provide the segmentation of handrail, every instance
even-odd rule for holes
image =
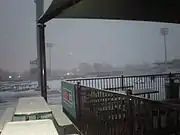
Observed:
[[[127,75],[116,76],[112,76],[98,77],[94,77],[80,78],[69,79],[65,79],[65,81],[71,81],[86,80],[101,79],[110,79],[117,78],[126,77],[124,78],[133,77],[144,77],[159,76],[167,76],[172,73],[167,74],[169,73],[165,74],[153,74],[149,75],[151,74],[141,75],[132,76],[134,75],[129,75],[125,76]],[[180,73],[174,73],[172,74],[179,75],[180,75]]]
[[[165,132],[161,129],[164,129],[164,125],[160,122],[157,128],[155,124],[151,127],[148,127],[150,123],[153,123],[153,116],[158,120],[155,121],[162,121],[160,117],[164,117],[174,123],[169,124],[167,120],[165,127],[170,130],[171,133],[175,132],[179,132],[179,129],[176,129],[177,126],[180,126],[176,122],[178,116],[174,114],[180,114],[180,105],[163,102],[158,101],[154,101],[131,95],[128,96],[125,94],[120,93],[111,91],[88,87],[80,85],[81,91],[80,98],[80,102],[82,107],[79,113],[81,116],[80,123],[84,124],[88,124],[88,129],[84,126],[80,125],[80,128],[82,128],[88,132],[90,130],[98,132],[102,134],[105,133],[102,129],[108,130],[107,132],[111,132],[112,128],[117,131],[124,130],[122,134],[129,135],[127,132],[132,131],[133,134],[137,134],[139,129],[141,133],[142,132],[146,132],[144,134],[148,133],[148,131],[160,133]],[[125,121],[122,121],[122,116],[125,117]],[[148,129],[144,129],[144,125]],[[140,124],[139,122],[142,122],[143,119],[143,123]],[[114,125],[109,123],[116,123]],[[97,125],[101,123],[101,126]],[[115,133],[109,133],[110,135]],[[124,126],[119,126],[122,124]],[[140,129],[137,128],[138,125]],[[155,131],[158,129],[160,131]],[[116,119],[113,118],[116,116]],[[165,115],[170,114],[167,116]]]
[[[78,81],[74,81],[64,80],[63,82],[74,85],[75,99],[76,104],[75,108],[76,112],[76,117],[74,118],[72,117],[71,112],[69,114],[68,110],[65,110],[66,114],[72,119],[77,126],[83,133],[92,134],[98,134],[117,135],[121,134],[126,135],[137,135],[141,134],[144,135],[152,133],[157,135],[166,133],[166,132],[170,134],[180,132],[180,128],[176,128],[180,126],[180,119],[179,121],[180,113],[180,105],[173,100],[163,101],[157,101],[137,96],[133,95],[130,93],[120,93],[119,91],[107,90],[103,89],[103,87],[92,87],[93,85],[86,86]],[[165,81],[165,78],[161,75],[158,81]],[[171,74],[166,74],[169,78]],[[112,81],[108,82],[112,84]],[[174,74],[179,75],[180,74]]]

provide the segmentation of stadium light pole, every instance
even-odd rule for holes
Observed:
[[[168,35],[168,28],[161,28],[160,31],[161,34],[164,38],[164,51],[165,55],[164,53],[165,57],[165,66],[167,66],[167,48],[166,39],[166,35]]]

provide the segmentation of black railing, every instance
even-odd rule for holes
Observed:
[[[115,91],[119,91],[127,89],[135,90],[142,89],[151,89],[157,91],[158,91],[158,93],[152,94],[151,99],[154,100],[164,100],[165,98],[165,82],[171,78],[174,77],[178,78],[180,81],[180,73],[171,74],[163,74],[149,75],[131,76],[120,76],[106,77],[90,78],[74,79],[66,80],[75,83],[79,82],[81,85],[89,87],[101,89],[106,90]]]
[[[98,89],[80,86],[79,105],[79,112],[76,112],[79,116],[77,120],[79,124],[78,123],[78,127],[83,134],[90,135],[101,135],[99,134],[108,135],[159,135],[170,134],[180,132],[179,125],[180,127],[179,113],[180,115],[180,106],[172,104],[140,98],[141,97],[128,96],[126,95]]]
[[[5,91],[17,91],[15,92],[29,90],[36,89],[38,85],[36,82],[26,81],[18,81],[20,82],[16,81],[16,82],[11,81],[9,82],[0,82],[0,92]]]
[[[154,100],[161,100],[161,96],[165,96],[165,85],[170,84],[168,87],[170,91],[174,91],[175,86],[174,82],[178,84],[178,92],[179,90],[179,82],[180,74],[161,74],[159,75],[133,76],[110,77],[98,78],[77,79],[73,80],[67,80],[62,82],[62,93],[70,92],[70,95],[63,97],[64,101],[62,101],[64,111],[80,130],[83,134],[88,135],[152,135],[165,135],[175,134],[180,132],[180,99],[174,99],[170,96],[169,100],[157,101]],[[133,95],[133,91],[139,90],[140,89],[150,89],[157,90],[159,93],[155,95],[148,99],[146,98]]]

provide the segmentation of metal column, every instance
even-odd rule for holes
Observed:
[[[45,26],[47,25],[39,23],[38,25],[37,23],[38,28],[39,40],[39,56],[40,56],[39,58],[40,62],[39,60],[40,68],[40,79],[41,93],[41,97],[42,95],[47,102],[47,86],[46,71],[46,57],[45,42]]]
[[[39,45],[39,39],[38,26],[36,26],[36,33],[37,47],[37,56],[36,60],[37,64],[37,69],[36,73],[37,73],[38,87],[40,87],[40,61],[39,56],[40,58],[39,54],[40,56],[39,51],[40,53],[39,48],[40,48]],[[43,8],[44,2],[44,0],[34,0],[34,2],[36,5],[36,20],[38,20],[43,13],[44,11],[44,6]]]

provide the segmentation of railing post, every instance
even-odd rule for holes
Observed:
[[[122,86],[121,85],[123,91],[124,89],[124,76],[122,74],[121,78],[121,82]]]
[[[169,89],[170,93],[169,91],[170,97],[172,94],[171,93],[173,92],[171,92],[173,89],[173,80],[171,72],[169,74]]]
[[[77,124],[79,125],[81,123],[79,123],[81,116],[81,98],[80,93],[81,95],[81,89],[80,82],[77,82],[76,87],[76,98],[75,96],[76,100],[75,98],[76,104],[76,115],[78,122]]]
[[[128,89],[126,92],[127,96],[131,96],[132,94],[132,90]]]
[[[133,135],[134,127],[134,122],[133,118],[134,120],[133,115],[133,103],[132,99],[129,99],[129,122],[130,126],[129,124],[130,128],[130,132],[129,135]]]
[[[133,135],[134,128],[133,125],[134,127],[133,114],[133,102],[131,98],[132,92],[133,91],[129,89],[126,91],[128,103],[128,122],[129,134],[127,135]]]

